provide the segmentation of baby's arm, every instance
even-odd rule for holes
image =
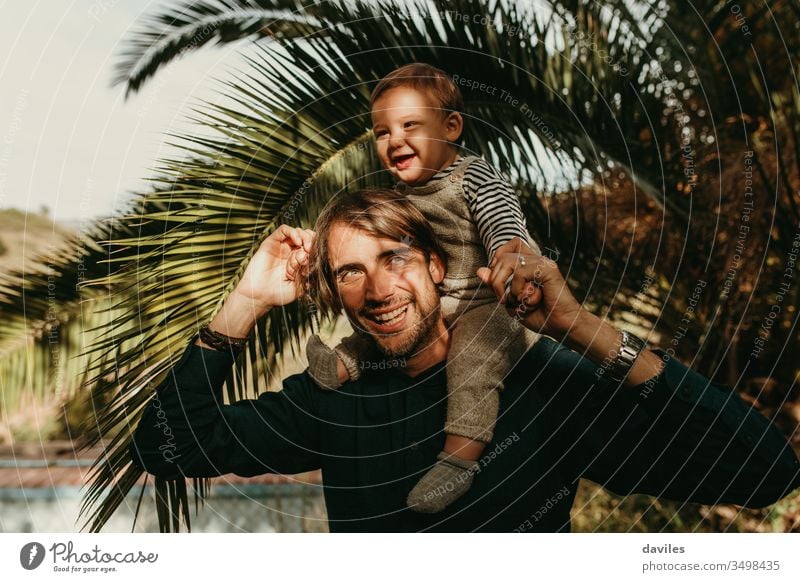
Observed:
[[[516,236],[526,242],[534,252],[541,254],[540,248],[527,231],[526,222],[518,197],[508,182],[491,166],[485,160],[479,159],[469,165],[464,175],[466,200],[490,260],[497,249]]]

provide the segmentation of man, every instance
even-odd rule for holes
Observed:
[[[500,248],[491,264],[477,273],[514,315],[515,322],[571,346],[543,337],[521,359],[506,380],[493,442],[488,445],[470,491],[440,514],[419,514],[405,507],[405,496],[441,451],[446,404],[446,360],[450,336],[439,309],[437,286],[446,273],[441,251],[427,222],[413,205],[393,191],[371,190],[337,197],[320,215],[315,232],[282,225],[261,244],[239,283],[215,317],[186,350],[145,411],[129,451],[136,464],[163,478],[214,476],[227,473],[249,476],[270,472],[291,474],[321,468],[331,531],[569,531],[570,510],[579,478],[589,478],[620,494],[639,492],[680,500],[759,507],[773,503],[800,485],[800,464],[781,434],[726,387],[712,382],[664,354],[645,349],[578,305],[554,262],[530,252],[516,239]],[[306,371],[285,379],[283,391],[266,393],[254,400],[222,405],[221,388],[233,362],[232,350],[242,343],[260,316],[297,299],[303,290],[301,274],[309,264],[312,291],[334,309],[343,308],[354,328],[371,337],[387,358],[403,365],[366,367],[361,378],[334,391],[319,390]]]

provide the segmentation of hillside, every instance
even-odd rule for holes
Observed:
[[[76,231],[72,228],[55,222],[48,215],[22,211],[17,209],[1,209],[0,214],[0,271],[21,270],[25,264],[39,254],[46,254],[50,248],[56,247],[66,237]]]

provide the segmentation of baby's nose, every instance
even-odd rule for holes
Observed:
[[[397,147],[403,145],[404,141],[401,133],[391,133],[390,136],[389,142],[392,147]]]

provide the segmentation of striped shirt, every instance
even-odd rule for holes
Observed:
[[[464,174],[464,195],[480,236],[490,261],[497,249],[514,237],[518,237],[527,243],[533,249],[539,253],[538,246],[527,231],[526,221],[517,195],[510,185],[495,168],[480,157],[470,164]],[[434,175],[431,179],[446,178],[464,158],[459,156],[451,165]]]

